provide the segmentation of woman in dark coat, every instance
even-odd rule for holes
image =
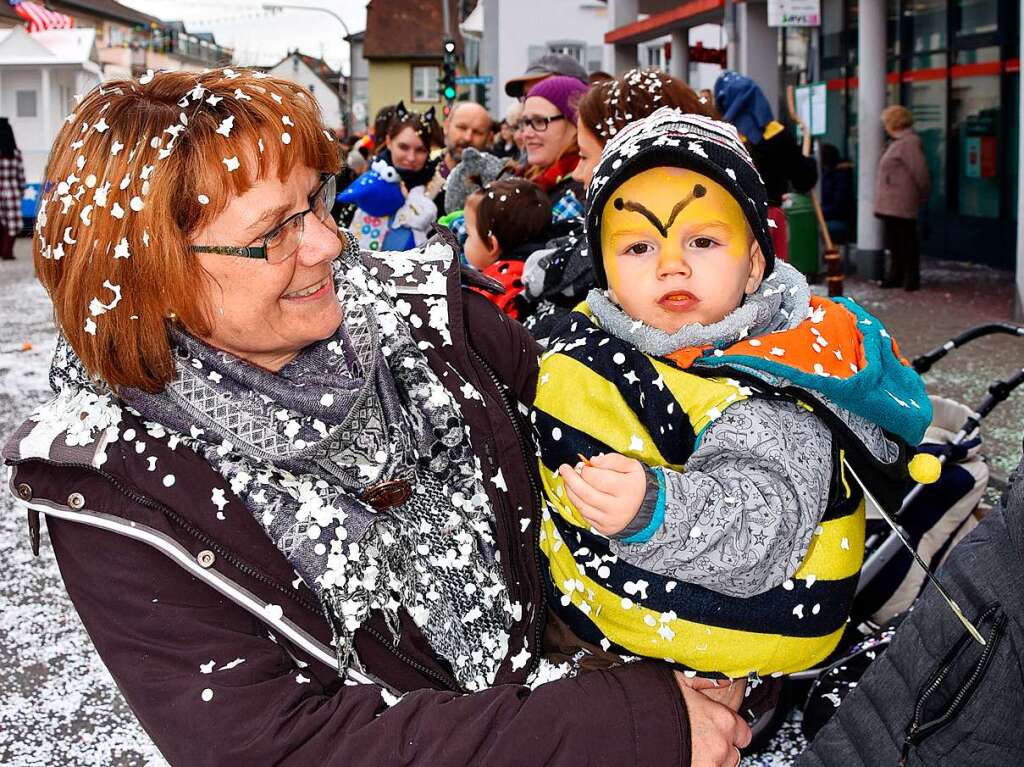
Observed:
[[[12,128],[7,118],[0,118],[0,260],[12,260],[14,241],[22,226],[21,202],[25,186],[25,172],[21,153],[17,146]]]
[[[532,446],[526,443],[516,406],[533,400],[537,346],[481,296],[463,290],[456,254],[447,241],[381,259],[357,252],[329,215],[339,157],[306,90],[256,72],[160,73],[147,81],[106,83],[83,98],[51,153],[34,261],[63,333],[50,373],[56,396],[14,433],[4,450],[13,492],[27,507],[31,544],[38,550],[42,515],[72,602],[129,705],[168,760],[175,764],[465,765],[470,764],[733,765],[750,732],[737,714],[657,662],[632,663],[581,674],[587,656],[559,665],[542,656],[547,610],[535,552],[539,510]]]

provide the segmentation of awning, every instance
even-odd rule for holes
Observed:
[[[604,42],[608,44],[637,44],[669,34],[674,30],[694,27],[706,23],[721,23],[724,0],[689,0],[667,11],[654,14],[644,19],[613,29],[605,34]]]
[[[86,69],[96,69],[95,64],[98,58],[95,49],[95,28],[78,28],[66,30],[49,30],[29,34],[22,25],[6,30],[0,30],[0,66],[29,66],[74,64]]]

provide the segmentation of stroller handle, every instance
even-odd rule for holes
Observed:
[[[1024,327],[1005,322],[997,322],[978,325],[967,330],[936,348],[914,359],[911,364],[917,373],[922,374],[928,372],[934,364],[953,350],[985,336],[1001,334],[1024,337]]]

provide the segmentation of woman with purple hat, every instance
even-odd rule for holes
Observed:
[[[577,141],[577,103],[589,87],[575,77],[551,76],[537,83],[527,93],[519,123],[523,133],[528,162],[525,177],[537,184],[553,202],[552,220],[559,221],[582,216],[582,187],[570,177],[579,161],[579,149]]]

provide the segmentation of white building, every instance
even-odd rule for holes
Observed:
[[[351,121],[350,130],[355,133],[362,133],[368,129],[370,120],[369,107],[369,63],[365,58],[363,53],[365,38],[365,30],[344,37],[350,47],[350,73],[349,78]]]
[[[8,116],[25,161],[27,182],[37,182],[42,179],[50,148],[65,117],[73,110],[75,94],[84,94],[100,82],[102,77],[95,41],[95,28],[79,28],[64,30],[51,30],[29,34],[23,26],[0,30],[0,115]]]
[[[609,28],[607,3],[592,0],[482,0],[474,13],[482,12],[482,34],[480,48],[479,74],[493,76],[493,81],[487,89],[487,106],[493,116],[502,116],[514,100],[504,93],[504,82],[524,73],[531,62],[550,52],[572,54],[589,73],[604,69],[604,36]],[[465,25],[475,27],[478,23],[472,16]]]
[[[332,69],[321,59],[304,54],[296,50],[290,53],[278,63],[266,70],[268,74],[296,82],[311,92],[318,102],[326,126],[337,130],[343,126],[345,113],[345,96],[344,81],[340,74]]]

